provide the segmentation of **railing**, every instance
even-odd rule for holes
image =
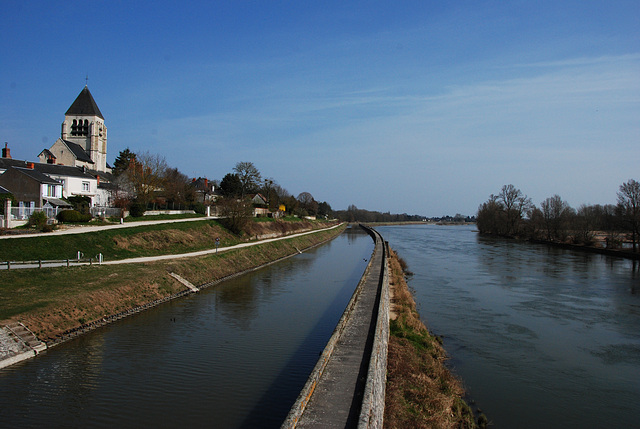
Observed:
[[[57,260],[41,260],[43,259],[28,261],[0,261],[0,270],[22,269],[35,268],[42,268],[46,266],[53,267],[66,267],[82,265],[91,265],[96,264],[100,265],[105,260],[101,253],[92,258],[86,258],[82,256],[76,258],[72,258]]]
[[[36,212],[44,212],[49,219],[55,218],[62,209],[57,207],[37,207],[39,208],[31,207],[11,207],[11,219],[16,220],[28,220],[31,215]],[[4,214],[1,218],[4,219]]]

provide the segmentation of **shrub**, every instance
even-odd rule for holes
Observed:
[[[41,231],[46,233],[54,231],[56,229],[55,225],[46,224],[42,227]]]
[[[84,196],[71,196],[66,199],[72,204],[74,210],[78,211],[82,214],[90,214],[91,198]]]
[[[197,202],[192,205],[192,208],[196,213],[201,214],[206,214],[206,207],[203,203]]]
[[[41,211],[34,211],[29,218],[29,225],[35,226],[36,228],[41,229],[47,224],[48,217],[47,217],[46,213],[45,213]]]
[[[143,216],[145,211],[146,211],[146,205],[142,203],[137,202],[133,202],[135,203],[132,203],[129,210],[132,217],[141,217]]]
[[[65,210],[58,213],[57,218],[60,222],[75,223],[81,223],[88,222],[92,219],[90,214],[82,214],[75,210]]]

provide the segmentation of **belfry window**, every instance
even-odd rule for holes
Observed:
[[[89,133],[89,123],[85,118],[84,122],[82,119],[78,120],[74,119],[71,126],[71,135],[74,136],[87,136]]]

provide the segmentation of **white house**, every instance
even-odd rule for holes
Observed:
[[[90,198],[91,205],[99,205],[97,200],[98,192],[98,179],[87,171],[85,168],[64,166],[60,165],[44,164],[39,163],[34,165],[34,169],[58,181],[62,184],[62,189],[63,197],[67,198],[75,196],[81,196]]]

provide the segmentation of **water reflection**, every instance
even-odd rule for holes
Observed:
[[[373,248],[370,236],[356,230],[343,235],[330,243],[274,265],[204,290],[199,293],[123,320],[51,350],[34,359],[0,371],[0,397],[4,404],[2,427],[226,427],[278,427],[298,394],[337,322],[366,265]]]

